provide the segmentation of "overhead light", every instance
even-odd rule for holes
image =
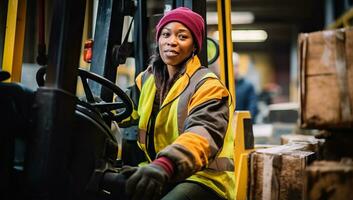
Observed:
[[[262,30],[232,30],[232,41],[235,42],[264,42],[268,37],[268,35],[266,31]],[[215,31],[213,35],[216,40],[220,39],[219,38],[219,32],[217,31]]]
[[[268,37],[268,35],[266,31],[262,30],[232,30],[232,41],[237,42],[264,42]]]
[[[231,12],[231,24],[250,24],[254,22],[254,14],[251,12]],[[217,12],[207,12],[206,15],[207,24],[218,24],[218,16]]]

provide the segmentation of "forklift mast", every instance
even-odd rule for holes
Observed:
[[[124,22],[124,16],[133,16],[134,6],[131,0],[122,0],[118,1],[114,0],[106,0],[104,1],[99,1],[96,22],[94,39],[93,54],[90,71],[102,76],[113,82],[116,80],[117,68],[119,66],[114,66],[113,57],[113,50],[114,46],[120,46],[122,43],[122,34]],[[113,95],[111,91],[106,90],[94,82],[90,82],[89,84],[95,96],[101,97],[105,101],[110,101],[113,99]]]
[[[79,0],[75,1],[67,0],[55,0],[53,4],[54,9],[48,53],[48,66],[45,87],[41,87],[37,90],[35,100],[35,113],[37,113],[35,125],[35,133],[31,139],[32,143],[29,154],[27,170],[26,187],[32,194],[31,199],[70,199],[70,176],[68,170],[71,140],[73,132],[74,113],[76,104],[76,97],[75,97],[79,58],[81,47],[83,24],[85,13],[85,0]]]

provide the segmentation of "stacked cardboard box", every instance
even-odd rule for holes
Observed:
[[[319,200],[323,199],[330,200],[353,200],[353,191],[352,193],[353,185],[353,164],[352,160],[342,160],[341,162],[331,161],[316,161],[310,166],[306,169],[305,180],[305,186],[304,199],[313,200]]]
[[[303,151],[301,150],[306,148],[306,144],[296,144],[293,143],[270,148],[258,150],[251,154],[250,170],[251,168],[250,176],[249,199],[271,199],[275,200],[280,199],[301,199],[303,192],[304,168],[315,158],[315,152]]]
[[[324,142],[325,144],[325,139],[318,139],[314,137],[316,136],[308,135],[292,134],[290,134],[286,135],[282,135],[281,138],[281,145],[293,143],[298,143],[306,145],[304,150],[315,152],[317,156],[322,155],[323,148]]]
[[[353,28],[348,29],[342,29],[300,34],[298,41],[299,46],[298,50],[300,69],[300,97],[301,108],[300,117],[302,127],[311,128],[353,128]]]

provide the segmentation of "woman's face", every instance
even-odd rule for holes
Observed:
[[[179,65],[183,61],[193,53],[194,49],[194,44],[192,35],[188,28],[187,28],[182,24],[178,22],[171,22],[163,27],[158,42],[160,55],[163,61],[166,65],[175,66]]]

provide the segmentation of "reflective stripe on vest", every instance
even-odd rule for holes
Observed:
[[[194,93],[196,88],[196,85],[203,79],[208,78],[204,76],[209,72],[206,67],[205,69],[204,67],[197,70],[190,79],[189,85],[187,87],[181,94],[178,98],[178,104],[177,108],[178,114],[177,113],[178,128],[178,132],[179,134],[183,133],[184,122],[187,116],[187,112],[185,112],[185,108],[187,108],[189,101]],[[141,76],[142,90],[146,82],[149,82],[146,84],[152,84],[151,80],[152,81],[154,85],[154,77],[153,80],[151,78],[153,77],[150,73],[146,72]],[[147,131],[140,131],[139,136],[139,140],[140,144],[145,146],[146,144],[146,135]],[[148,111],[148,116],[150,116],[151,112],[149,108]],[[148,87],[154,88],[156,87],[151,85]],[[146,106],[148,107],[153,106],[153,101],[150,106]],[[146,126],[142,126],[147,128],[148,128],[146,123]],[[152,91],[149,93],[152,95]],[[144,120],[147,121],[148,123],[148,120]],[[141,128],[140,125],[139,128]]]
[[[210,169],[217,171],[234,171],[234,160],[230,158],[224,157],[218,157],[209,164],[207,168]]]
[[[187,116],[187,112],[184,111],[188,106],[190,100],[198,88],[202,83],[204,81],[208,78],[218,78],[206,68],[202,67],[196,71],[190,79],[189,85],[187,87],[178,98],[177,112],[178,130],[179,134],[183,134],[184,124],[185,120]],[[212,161],[207,168],[217,171],[234,171],[234,163],[233,159],[225,157],[218,157]],[[139,140],[140,146],[145,152],[146,148],[146,130],[139,130]],[[144,73],[141,78],[142,78],[142,84],[143,86],[147,80],[151,85],[150,78],[151,73]],[[148,128],[150,127],[146,127],[146,129]]]

